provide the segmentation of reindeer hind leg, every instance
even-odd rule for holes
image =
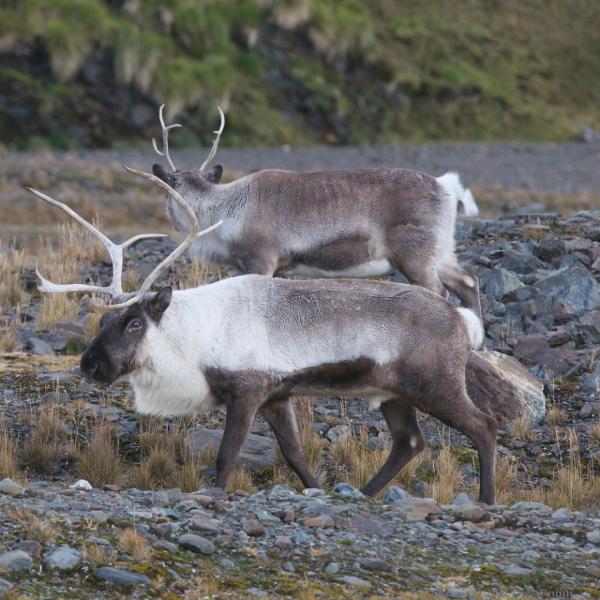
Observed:
[[[403,399],[398,398],[384,402],[381,406],[382,413],[388,425],[392,439],[392,446],[389,456],[382,467],[365,486],[362,490],[366,495],[373,496],[386,486],[407,463],[421,452],[425,446],[425,440],[420,429],[415,408],[409,403]]]

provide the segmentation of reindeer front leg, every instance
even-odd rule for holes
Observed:
[[[216,465],[216,486],[225,489],[228,478],[235,465],[236,460],[249,432],[254,417],[261,401],[257,398],[239,396],[227,403],[225,428],[217,456]]]

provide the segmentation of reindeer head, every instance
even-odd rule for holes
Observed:
[[[213,186],[220,182],[223,172],[223,166],[219,164],[209,169],[207,167],[214,157],[216,153],[221,135],[225,124],[225,118],[222,109],[218,107],[221,121],[219,129],[214,131],[215,137],[211,150],[207,158],[198,169],[185,171],[177,169],[170,155],[168,137],[170,130],[182,126],[178,124],[165,125],[163,115],[164,105],[160,105],[159,116],[162,132],[163,151],[159,150],[156,140],[152,140],[154,150],[160,155],[165,157],[170,167],[170,171],[159,164],[153,164],[153,174],[174,189],[192,205],[197,202],[201,202],[206,193],[210,192]],[[179,231],[185,230],[187,224],[187,220],[177,204],[169,198],[167,208],[169,216],[175,227]]]
[[[41,283],[38,289],[44,293],[89,292],[109,295],[114,300],[112,304],[89,303],[92,311],[105,313],[101,320],[101,329],[83,355],[81,361],[81,369],[84,375],[100,383],[110,384],[120,376],[132,372],[140,366],[139,347],[141,342],[158,324],[171,303],[172,289],[168,286],[155,293],[149,293],[150,288],[164,270],[172,264],[198,237],[206,234],[220,226],[220,222],[200,232],[197,218],[193,211],[175,190],[155,175],[125,167],[126,170],[150,180],[167,192],[188,217],[191,225],[188,235],[147,277],[137,292],[128,295],[123,293],[122,285],[123,251],[141,239],[166,237],[162,234],[140,234],[117,245],[91,224],[66,205],[32,188],[27,189],[46,202],[61,209],[91,232],[107,249],[113,265],[112,283],[106,287],[87,284],[55,284],[46,279],[36,270]]]

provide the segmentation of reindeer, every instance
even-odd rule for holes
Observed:
[[[217,458],[216,486],[224,488],[256,413],[261,412],[272,428],[285,458],[306,487],[319,487],[303,455],[291,400],[296,395],[368,397],[371,405],[380,408],[391,432],[392,446],[387,461],[362,490],[367,495],[377,494],[426,445],[417,418],[417,410],[430,414],[467,435],[478,451],[481,471],[480,500],[492,505],[495,500],[495,468],[496,420],[480,411],[468,397],[465,385],[465,367],[470,350],[480,344],[484,335],[479,319],[470,308],[457,308],[442,297],[421,287],[391,282],[353,279],[299,280],[246,275],[176,292],[168,285],[155,292],[148,291],[161,273],[196,240],[220,224],[201,231],[196,214],[177,191],[154,175],[129,169],[161,187],[191,220],[186,238],[145,280],[138,291],[127,299],[121,292],[122,252],[127,243],[117,246],[63,204],[31,189],[36,196],[70,214],[104,243],[113,259],[113,282],[109,287],[53,283],[40,276],[42,292],[94,291],[112,297],[112,304],[90,306],[103,313],[100,330],[81,358],[81,372],[95,382],[109,385],[122,375],[129,374],[139,413],[159,415],[187,415],[220,406],[226,409],[226,425]]]
[[[208,157],[198,170],[178,171],[170,155],[168,141],[169,131],[181,124],[165,125],[162,105],[159,112],[163,143],[162,152],[153,139],[154,150],[166,158],[171,172],[158,164],[153,165],[153,173],[176,190],[192,207],[202,226],[222,219],[224,225],[213,235],[194,243],[190,252],[197,257],[222,265],[233,274],[254,274],[305,277],[365,277],[386,275],[398,270],[411,282],[441,295],[452,291],[467,308],[475,308],[481,318],[477,280],[458,265],[454,251],[454,230],[458,206],[470,217],[479,213],[471,192],[463,187],[457,174],[449,173],[437,178],[419,172],[395,168],[360,169],[332,171],[300,172],[272,169],[255,172],[230,183],[220,184],[223,169],[222,164],[206,169],[216,153],[225,122],[224,114],[219,107],[221,122]],[[168,197],[167,212],[176,229],[182,231],[189,226],[186,215],[172,198]]]

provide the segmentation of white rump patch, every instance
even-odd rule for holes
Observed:
[[[467,328],[469,338],[472,348],[476,349],[481,347],[484,337],[484,331],[479,317],[470,309],[462,307],[458,307],[457,309],[464,321]]]
[[[368,410],[373,411],[379,409],[383,403],[391,399],[391,396],[383,395],[377,395],[369,397],[368,402]]]
[[[449,172],[435,179],[448,195],[451,198],[455,201],[457,211],[459,202],[462,206],[462,212],[465,216],[472,217],[479,215],[479,211],[472,194],[468,189],[464,188],[457,173],[453,172]]]

